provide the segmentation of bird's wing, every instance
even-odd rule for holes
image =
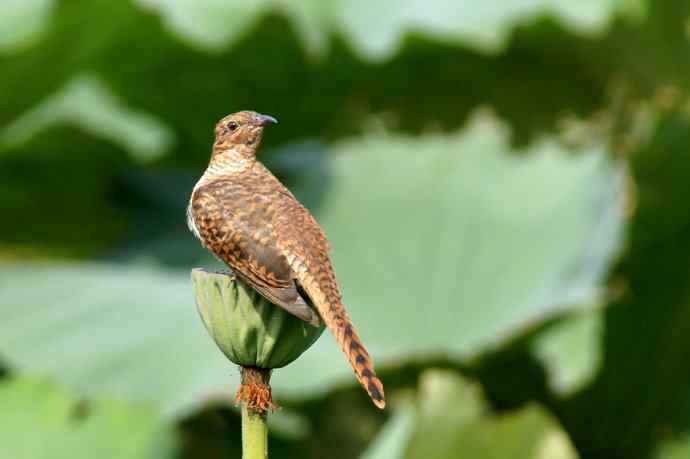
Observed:
[[[191,210],[197,230],[204,245],[232,268],[235,274],[270,301],[296,316],[315,326],[320,324],[318,315],[299,293],[288,261],[278,247],[272,223],[272,218],[275,211],[270,200],[260,194],[253,193],[244,185],[228,180],[217,180],[197,188],[192,197]]]
[[[346,355],[360,383],[369,394],[376,406],[382,409],[385,405],[385,397],[383,385],[375,373],[373,361],[363,344],[342,302],[341,294],[329,256],[330,247],[322,230],[309,211],[290,195],[284,195],[274,200],[275,206],[279,206],[281,218],[275,220],[278,247],[285,253],[291,255],[288,259],[301,287],[312,301],[326,325],[334,335],[339,345]]]

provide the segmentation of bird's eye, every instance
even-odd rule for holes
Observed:
[[[232,121],[228,123],[227,126],[230,131],[235,131],[239,126],[240,125],[236,122]]]

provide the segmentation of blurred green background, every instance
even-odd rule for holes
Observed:
[[[390,402],[380,413],[360,389],[329,334],[293,364],[273,373],[274,395],[284,409],[271,416],[270,457],[391,458],[677,459],[690,457],[690,4],[687,0],[378,0],[251,0],[1,0],[0,11],[0,458],[239,458],[239,416],[232,404],[239,373],[211,343],[196,312],[189,277],[192,266],[219,267],[186,229],[184,212],[192,188],[209,159],[214,122],[231,112],[249,108],[280,119],[266,133],[260,157],[313,211],[332,241],[334,262],[350,312],[376,362]]]

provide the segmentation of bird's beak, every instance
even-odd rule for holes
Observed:
[[[256,119],[261,123],[259,124],[264,125],[269,122],[272,123],[278,123],[277,119],[271,116],[262,114],[256,114]]]

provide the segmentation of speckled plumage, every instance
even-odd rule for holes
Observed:
[[[255,157],[266,122],[276,122],[273,118],[248,111],[228,115],[216,124],[213,152],[209,166],[192,193],[188,210],[188,221],[190,228],[206,247],[232,268],[237,275],[272,302],[308,322],[318,326],[319,319],[306,302],[313,304],[347,356],[359,381],[379,408],[386,406],[383,387],[374,370],[372,360],[360,340],[345,309],[329,256],[330,246],[320,226],[304,206]]]

